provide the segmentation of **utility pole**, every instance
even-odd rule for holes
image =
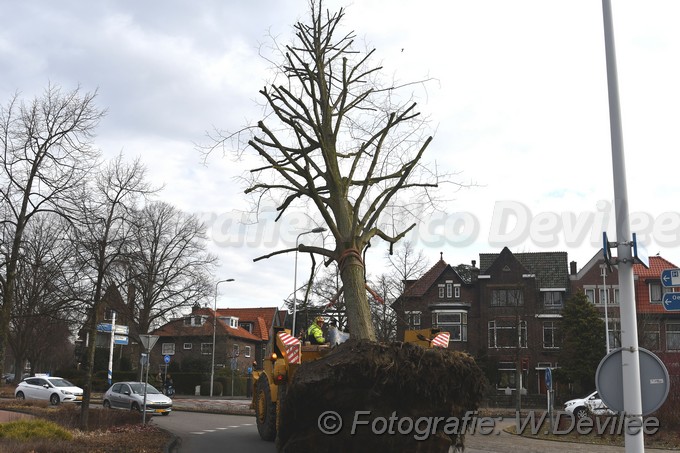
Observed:
[[[616,239],[620,300],[620,315],[621,327],[623,402],[626,422],[642,426],[642,398],[636,316],[634,294],[632,239],[630,228],[626,177],[618,87],[618,81],[611,4],[611,0],[602,0],[609,105],[616,225]],[[625,453],[644,453],[644,436],[641,429],[635,434],[625,429]],[[604,244],[605,249],[611,244]]]

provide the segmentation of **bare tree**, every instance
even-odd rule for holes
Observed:
[[[96,93],[81,94],[79,88],[65,94],[57,87],[49,86],[42,96],[25,105],[16,95],[6,106],[0,108],[0,206],[3,216],[1,221],[0,242],[4,257],[0,279],[2,290],[2,309],[0,313],[0,369],[4,368],[4,362],[10,319],[14,302],[18,263],[20,258],[24,232],[31,219],[38,213],[48,211],[69,215],[67,208],[73,201],[73,193],[91,169],[98,155],[91,142],[94,130],[104,113],[93,105]]]
[[[73,240],[77,245],[78,258],[83,266],[82,279],[89,288],[88,302],[85,306],[88,313],[86,329],[90,340],[88,344],[85,367],[86,371],[83,400],[81,411],[81,428],[86,429],[88,425],[89,406],[96,345],[97,319],[106,287],[117,284],[113,276],[115,268],[121,266],[131,244],[132,224],[133,211],[140,197],[146,196],[154,192],[145,180],[145,169],[138,159],[128,164],[121,154],[105,165],[98,175],[95,183],[83,191],[80,204],[80,221]]]
[[[76,274],[68,271],[72,249],[70,242],[66,240],[65,230],[68,225],[60,220],[56,214],[44,213],[35,217],[25,230],[22,254],[19,261],[8,343],[14,355],[15,370],[22,370],[24,361],[28,358],[33,366],[42,358],[64,347],[70,334],[62,335],[65,328],[67,332],[73,319],[73,304],[80,298],[70,293],[70,285],[64,278],[77,278]],[[15,373],[15,380],[20,379],[21,373]],[[50,341],[44,341],[48,334]]]
[[[166,319],[171,315],[176,315],[181,308],[190,307],[213,294],[214,286],[212,275],[218,258],[207,251],[205,227],[196,216],[185,213],[165,202],[153,202],[135,214],[132,249],[126,260],[130,277],[130,283],[134,288],[134,305],[127,307],[133,311],[127,314],[130,320],[134,320],[140,333],[147,333],[155,322]]]
[[[265,164],[252,170],[246,193],[260,199],[274,197],[279,212],[277,220],[299,201],[313,205],[335,240],[335,248],[299,246],[299,251],[315,253],[339,264],[350,330],[355,339],[376,339],[366,292],[363,252],[373,238],[378,237],[393,245],[412,229],[427,203],[434,202],[433,190],[441,177],[420,161],[432,139],[420,132],[427,123],[416,110],[416,103],[410,99],[403,103],[398,102],[399,86],[382,84],[378,79],[381,67],[372,65],[373,50],[363,53],[354,49],[354,33],[343,34],[339,29],[345,13],[343,9],[336,13],[322,12],[321,2],[311,1],[311,23],[295,24],[296,42],[284,48],[283,62],[277,68],[277,73],[285,77],[284,83],[271,85],[261,90],[269,114],[259,122],[247,144],[258,153]],[[240,133],[221,134],[211,149],[240,137]],[[293,251],[295,248],[278,251],[258,259]],[[397,224],[386,223],[393,218],[403,219]]]

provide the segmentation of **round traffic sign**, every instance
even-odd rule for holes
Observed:
[[[669,374],[663,362],[651,352],[643,348],[639,348],[639,357],[640,379],[642,406],[642,415],[647,415],[657,410],[665,401],[669,392]],[[601,399],[610,409],[620,412],[624,412],[623,395],[624,397],[623,384],[622,355],[625,351],[622,347],[612,351],[602,359],[597,369],[596,376],[596,386]]]

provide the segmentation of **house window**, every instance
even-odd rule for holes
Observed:
[[[591,303],[594,304],[596,303],[595,296],[595,288],[584,288],[584,291],[586,296]]]
[[[244,355],[247,358],[251,357],[251,346],[245,346]]]
[[[609,294],[609,290],[605,288],[600,288],[599,293],[599,304],[604,304],[606,300],[610,302],[608,303],[611,303]]]
[[[544,291],[543,294],[544,303],[544,307],[549,308],[558,308],[562,307],[563,303],[563,292],[559,291]]]
[[[438,296],[440,299],[444,298],[444,294],[445,288],[443,284],[439,284],[441,285],[438,285]]]
[[[662,286],[660,282],[650,282],[649,285],[650,303],[656,304],[660,304],[663,299],[663,294],[668,293],[673,291],[673,289],[669,287]]]
[[[460,298],[461,290],[461,289],[460,285],[455,285],[454,288],[454,298],[458,299]]]
[[[439,311],[432,314],[432,326],[448,332],[450,333],[450,341],[467,341],[467,312],[461,311]]]
[[[557,332],[558,332],[558,324],[553,321],[545,321],[543,324],[543,347],[546,349],[555,349],[559,348]]]
[[[233,344],[232,349],[232,357],[238,357],[239,355],[239,345],[237,344]]]
[[[619,290],[618,288],[614,288],[614,299],[609,301],[610,304],[619,305],[620,301],[620,295]]]
[[[410,330],[419,329],[421,325],[421,312],[419,311],[408,311],[406,312],[405,313],[407,318],[408,328]]]
[[[453,296],[453,287],[452,283],[447,282],[446,285],[446,297],[448,298],[452,298]]]
[[[190,326],[192,323],[192,317],[185,317],[184,320],[184,325],[186,326]]]
[[[193,344],[191,343],[183,343],[183,349],[186,350],[191,350],[193,346]]]
[[[492,291],[491,306],[524,306],[523,298],[523,294],[522,290],[516,289],[494,289]]]
[[[245,323],[239,323],[239,327],[240,327],[249,332],[252,333],[253,324],[248,322],[243,322]]]
[[[620,322],[615,320],[609,319],[608,322],[608,327],[609,341],[610,349],[614,349],[621,346],[621,333]]]
[[[498,367],[498,377],[497,388],[501,389],[501,390],[506,388],[515,389],[516,387],[516,364],[513,362],[499,362]]]
[[[656,351],[660,350],[660,324],[656,322],[643,323],[640,335],[640,346],[644,348],[652,351]]]
[[[518,348],[518,343],[521,348],[527,348],[527,321],[519,321],[520,330],[518,335],[517,320],[495,320],[488,323],[488,348]]]
[[[680,323],[666,323],[666,351],[680,351]]]
[[[211,343],[201,343],[201,354],[206,355],[208,355],[212,353],[213,347],[212,349],[213,344]]]
[[[161,348],[161,354],[164,355],[174,355],[175,353],[175,344],[173,343],[162,343]]]

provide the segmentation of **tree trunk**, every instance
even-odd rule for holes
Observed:
[[[358,257],[354,256],[348,256],[341,264],[341,276],[343,284],[349,331],[352,338],[360,340],[368,340],[375,341],[376,337],[366,293],[364,274],[364,269]]]

